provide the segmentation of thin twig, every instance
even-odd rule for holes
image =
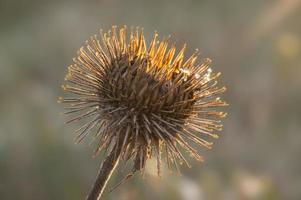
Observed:
[[[86,198],[86,200],[100,200],[104,190],[108,182],[120,159],[120,149],[118,152],[117,156],[115,156],[115,152],[114,149],[116,148],[113,148],[108,156],[106,157],[101,166],[94,184],[93,184],[92,188]]]

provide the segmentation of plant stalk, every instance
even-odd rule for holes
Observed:
[[[92,187],[92,188],[86,198],[86,200],[100,200],[104,191],[105,188],[110,178],[119,162],[120,158],[120,152],[118,152],[116,156],[115,152],[116,153],[114,150],[111,150],[110,154],[108,155],[102,163],[102,164],[98,172],[97,178],[96,179]]]

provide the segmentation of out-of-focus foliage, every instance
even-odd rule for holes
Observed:
[[[301,199],[301,162],[299,158],[301,153],[301,77],[301,28],[300,24],[301,12],[301,0],[249,1],[234,0],[222,1],[173,0],[167,1],[126,1],[118,0],[86,1],[0,0],[0,199],[83,199],[96,174],[101,158],[91,159],[92,149],[87,142],[79,145],[73,145],[73,129],[63,124],[64,118],[58,114],[64,109],[56,101],[61,94],[60,87],[67,67],[71,62],[77,50],[89,36],[97,32],[99,28],[107,29],[113,25],[143,26],[148,42],[155,29],[162,35],[172,35],[180,45],[186,41],[188,45],[188,54],[199,48],[203,57],[212,57],[214,70],[222,72],[222,81],[228,88],[225,98],[230,104],[224,130],[211,151],[204,151],[206,162],[202,164],[192,161],[193,169],[182,169],[183,176],[170,175],[166,169],[163,179],[157,179],[151,163],[143,180],[139,175],[105,197],[109,199],[127,200],[132,199],[163,199],[188,200],[213,199]],[[119,181],[122,174],[116,174],[111,181],[111,185]]]

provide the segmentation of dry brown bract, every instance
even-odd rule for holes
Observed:
[[[110,32],[100,34],[100,40],[98,35],[91,37],[84,47],[80,48],[78,55],[74,60],[74,64],[69,67],[65,80],[69,83],[63,86],[64,91],[74,94],[67,98],[60,98],[61,102],[68,104],[66,114],[74,114],[73,118],[66,123],[76,122],[88,118],[88,122],[77,130],[78,134],[77,141],[79,142],[91,132],[95,132],[94,139],[98,139],[98,145],[94,153],[96,154],[105,148],[108,158],[104,161],[102,169],[108,164],[107,168],[115,168],[120,158],[126,160],[133,160],[132,174],[137,171],[144,171],[147,159],[155,156],[157,160],[158,176],[161,172],[161,161],[164,157],[168,166],[179,171],[178,165],[183,163],[190,167],[179,147],[186,150],[191,156],[200,161],[204,160],[190,144],[192,142],[210,149],[213,142],[206,141],[211,137],[217,138],[215,131],[220,131],[222,127],[220,120],[226,114],[215,109],[228,105],[217,96],[225,91],[225,87],[217,87],[217,79],[221,73],[213,73],[209,66],[211,59],[205,59],[203,63],[196,63],[198,52],[196,52],[184,62],[184,54],[186,44],[177,54],[175,45],[169,45],[169,39],[158,42],[156,32],[148,48],[141,28],[131,29],[129,38],[127,38],[125,27],[118,29],[113,26]]]

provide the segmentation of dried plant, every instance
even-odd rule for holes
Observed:
[[[76,114],[66,123],[76,122],[88,118],[87,122],[75,132],[79,133],[76,139],[78,143],[90,133],[94,133],[94,139],[99,141],[94,155],[105,149],[106,156],[102,164],[97,179],[86,199],[100,199],[107,182],[120,159],[133,161],[132,171],[126,178],[128,178],[138,171],[144,172],[147,160],[153,156],[156,158],[158,175],[160,176],[162,162],[164,158],[169,168],[179,171],[179,164],[184,164],[190,167],[181,149],[187,150],[188,154],[199,161],[204,160],[192,146],[191,142],[210,149],[213,142],[206,141],[211,137],[217,138],[215,131],[220,131],[222,127],[220,119],[227,114],[215,109],[228,105],[217,96],[225,91],[225,87],[217,87],[217,79],[221,73],[213,73],[209,65],[212,60],[206,59],[201,63],[196,63],[198,54],[197,50],[189,59],[184,60],[185,44],[177,54],[175,45],[170,45],[169,38],[165,39],[161,42],[157,41],[157,32],[147,48],[142,28],[131,29],[128,39],[126,32],[126,27],[119,28],[113,27],[109,32],[91,37],[84,47],[80,48],[77,57],[73,59],[74,63],[68,67],[68,72],[65,79],[69,84],[64,85],[63,90],[74,95],[66,98],[60,98],[60,102],[67,104],[65,114]]]

